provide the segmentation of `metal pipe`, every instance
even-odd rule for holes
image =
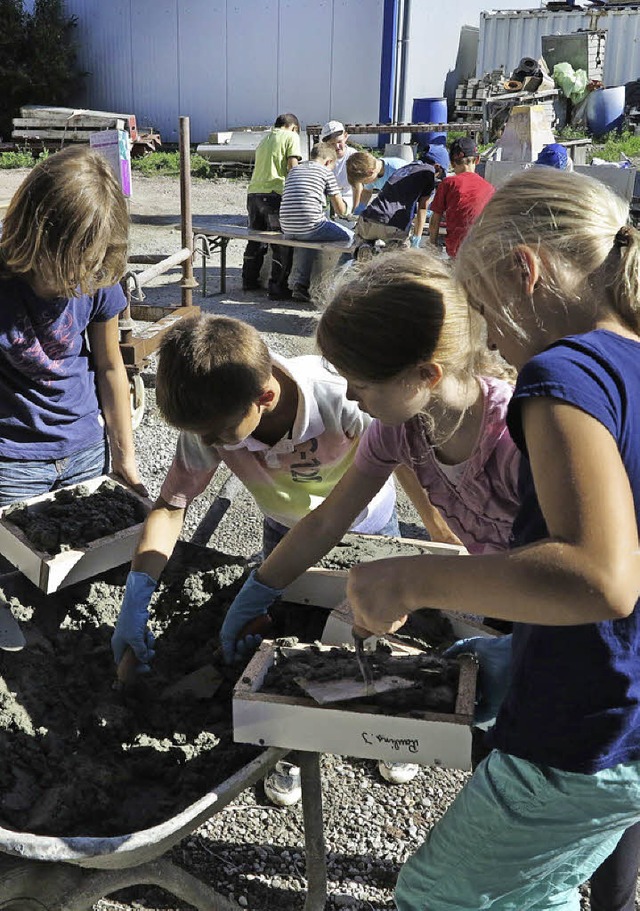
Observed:
[[[177,265],[186,263],[190,261],[193,253],[192,248],[185,246],[180,250],[163,259],[146,270],[134,273],[136,277],[136,283],[141,286],[147,284],[152,280]]]
[[[406,107],[406,89],[408,65],[408,58],[410,35],[411,13],[411,0],[404,0],[402,31],[402,35],[400,41],[400,49],[399,53],[400,61],[399,67],[397,117],[399,122],[404,122],[407,120]]]
[[[198,284],[194,277],[192,256],[193,252],[193,234],[191,200],[190,147],[190,124],[189,117],[181,116],[179,120],[180,156],[180,193],[181,215],[181,231],[182,247],[189,249],[191,256],[183,261],[183,276],[181,285],[182,295],[182,307],[192,306],[192,290]]]

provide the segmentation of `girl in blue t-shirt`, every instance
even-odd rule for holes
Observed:
[[[627,225],[627,205],[595,179],[550,169],[532,169],[512,179],[489,202],[460,249],[456,269],[473,305],[487,320],[489,342],[520,371],[507,420],[512,436],[522,451],[521,509],[513,528],[513,549],[505,553],[458,558],[439,556],[385,560],[352,568],[347,590],[357,625],[380,634],[399,628],[408,613],[423,606],[468,611],[514,621],[510,685],[496,721],[492,750],[421,848],[401,869],[395,898],[400,911],[455,909],[579,909],[578,888],[613,850],[625,831],[640,819],[640,520],[640,231]],[[480,650],[481,682],[490,688],[493,657],[486,647]]]
[[[0,506],[101,475],[108,470],[110,457],[113,471],[140,493],[145,493],[136,466],[131,419],[129,384],[119,345],[118,315],[127,304],[119,282],[125,270],[129,221],[126,202],[111,167],[101,155],[85,147],[71,147],[38,162],[15,193],[4,217],[0,242]]]

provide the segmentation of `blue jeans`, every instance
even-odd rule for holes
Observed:
[[[34,497],[105,474],[109,468],[108,442],[104,439],[98,443],[58,460],[44,460],[24,461],[7,458],[0,458],[0,506]]]
[[[289,530],[287,527],[266,516],[263,522],[263,540],[262,559],[265,560],[275,548]],[[386,525],[372,534],[391,537],[400,537],[400,532],[398,518],[395,506],[393,511]]]
[[[289,284],[292,288],[296,285],[301,285],[308,290],[310,284],[312,271],[318,255],[318,251],[309,248],[297,247],[295,250]],[[325,241],[352,242],[354,235],[353,231],[337,223],[327,219],[311,233],[302,235],[296,234],[285,234],[287,238],[311,241]],[[350,254],[345,253],[340,259],[338,265],[342,265],[350,259]]]
[[[422,846],[401,868],[396,887],[396,906],[399,911],[461,911],[467,909],[479,911],[579,911],[578,885],[586,881],[613,851],[626,830],[640,820],[640,762],[621,765],[589,775],[567,772],[537,765],[494,749],[477,769]]]

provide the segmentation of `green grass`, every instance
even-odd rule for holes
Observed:
[[[36,155],[32,154],[32,152],[27,150],[19,150],[0,153],[0,169],[31,168],[37,161],[46,159],[49,154],[47,150]]]
[[[153,152],[141,158],[132,159],[132,170],[146,176],[180,176],[180,153],[176,152]],[[190,160],[190,171],[192,176],[203,178],[214,178],[218,175],[211,166],[211,162],[196,153],[192,153]]]
[[[618,162],[621,158],[621,154],[629,158],[636,158],[640,157],[640,135],[635,135],[629,132],[623,132],[619,135],[615,134],[609,134],[602,145],[599,145],[597,150],[594,154],[603,159],[609,161]]]

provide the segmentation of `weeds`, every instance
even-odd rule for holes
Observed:
[[[0,169],[32,168],[37,161],[46,159],[49,155],[49,151],[44,151],[34,156],[31,151],[25,150],[11,151],[0,153]]]

